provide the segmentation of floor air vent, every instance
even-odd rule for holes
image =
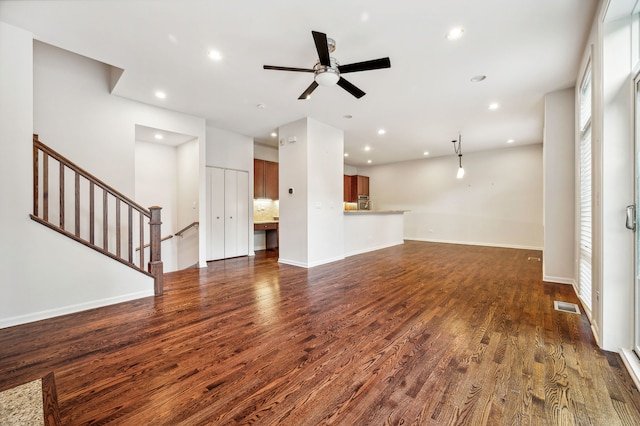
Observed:
[[[540,262],[541,260],[541,258],[539,257],[534,257],[530,256],[526,259],[529,261],[535,261]]]
[[[578,305],[573,303],[564,302],[558,301],[554,301],[554,306],[555,310],[563,312],[576,314],[580,314],[580,311]]]

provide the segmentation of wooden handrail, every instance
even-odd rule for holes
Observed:
[[[151,216],[149,209],[143,207],[91,174],[78,166],[60,154],[50,148],[37,139],[37,135],[34,135],[34,147],[46,153],[51,157],[62,163],[67,167],[83,176],[88,180],[106,191],[123,202],[130,205],[145,215],[150,218]]]
[[[139,252],[141,248],[143,249],[149,248],[151,244],[150,243],[146,243],[148,244],[144,244],[142,247],[138,246],[135,250]],[[163,242],[173,238],[175,236],[173,235],[169,235],[164,237],[159,241]]]
[[[44,144],[38,139],[38,135],[33,134],[33,208],[32,219],[101,253],[154,278],[154,290],[156,295],[161,295],[163,291],[163,268],[160,248],[161,208],[156,206],[146,209]],[[151,247],[146,268],[144,250],[140,250],[139,256],[134,260],[134,239],[142,245],[146,234],[149,238],[150,243],[144,247]],[[66,217],[66,205],[73,206],[73,217]],[[88,196],[81,196],[83,192],[81,188],[83,183],[87,184]],[[65,176],[73,174],[73,179],[65,183]],[[102,233],[94,231],[102,224]],[[50,186],[55,180],[57,174],[58,185]],[[140,229],[136,236],[133,230],[136,226]],[[149,219],[148,228],[144,223],[145,218]],[[100,213],[95,211],[101,207]]]
[[[193,227],[197,227],[199,226],[199,222],[197,221],[195,221],[177,232],[173,235],[182,237],[182,233],[183,235],[185,232]]]

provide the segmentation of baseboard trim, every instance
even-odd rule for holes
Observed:
[[[373,247],[354,251],[346,253],[345,254],[345,258],[348,257],[369,252],[387,248],[395,246],[404,244],[404,240],[399,240],[401,241],[398,241]]]
[[[342,260],[344,260],[344,256],[340,256],[328,259],[320,261],[311,263],[307,263],[291,260],[280,258],[278,259],[278,263],[305,268],[310,268]]]
[[[154,291],[152,287],[151,289],[119,296],[101,299],[84,303],[72,305],[54,309],[46,310],[29,314],[0,319],[0,328],[5,328],[28,323],[87,310],[106,306],[129,301],[146,297],[154,296]]]
[[[562,277],[558,277],[543,275],[543,281],[548,282],[571,285],[575,288],[575,281],[571,278]]]
[[[505,248],[542,251],[544,247],[528,246],[524,245],[508,244],[491,243],[481,242],[459,241],[444,240],[434,239],[414,238],[405,236],[403,240],[408,240],[428,242],[448,244],[466,245]]]
[[[628,372],[635,384],[638,389],[640,389],[640,361],[633,351],[628,349],[620,349],[619,353]]]

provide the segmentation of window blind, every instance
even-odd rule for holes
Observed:
[[[579,271],[579,295],[586,308],[591,312],[592,306],[592,166],[591,137],[592,88],[591,81],[591,70],[590,65],[586,70],[580,90],[579,104],[580,110],[580,190],[580,212]]]

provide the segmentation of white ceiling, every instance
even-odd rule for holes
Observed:
[[[598,0],[406,0],[392,3],[387,0],[296,0],[143,0],[0,1],[0,20],[32,31],[37,39],[125,70],[113,94],[206,118],[209,125],[254,137],[258,142],[276,145],[277,140],[269,136],[278,127],[307,116],[344,130],[348,165],[378,164],[420,158],[426,150],[433,156],[454,154],[451,142],[462,131],[464,152],[506,147],[508,138],[516,141],[509,146],[542,143],[544,94],[572,86]],[[368,94],[358,100],[339,87],[318,87],[309,101],[296,99],[312,83],[313,74],[263,70],[263,64],[307,68],[311,68],[318,58],[310,31],[321,31],[336,40],[337,50],[331,55],[343,64],[390,56],[391,68],[347,74],[345,78]],[[464,37],[456,41],[446,40],[445,33],[454,26],[464,26]],[[223,59],[215,62],[206,55],[212,48],[221,52]],[[475,75],[487,75],[486,81],[474,83],[469,80]],[[163,101],[153,95],[158,89],[167,92]],[[501,104],[497,111],[488,111],[491,101]],[[387,130],[385,135],[377,135],[380,128]]]

